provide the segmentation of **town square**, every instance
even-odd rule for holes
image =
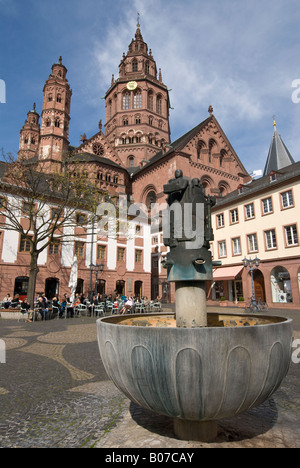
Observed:
[[[20,0],[0,1],[4,48],[0,77],[0,429],[1,448],[100,448],[110,451],[106,462],[136,464],[150,461],[136,450],[170,450],[168,460],[157,453],[150,462],[194,463],[198,448],[298,448],[300,444],[299,382],[300,344],[300,269],[299,218],[300,182],[299,141],[299,65],[295,59],[300,9],[295,1],[260,4],[255,0],[243,10],[236,0],[189,3],[135,0],[111,2],[88,0],[85,6],[77,0],[53,1],[50,6],[33,0],[28,11]],[[228,12],[228,25],[222,21]]]

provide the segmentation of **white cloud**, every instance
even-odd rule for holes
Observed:
[[[141,29],[144,39],[152,50],[158,68],[162,69],[163,80],[171,90],[170,94],[171,104],[174,108],[171,112],[171,128],[173,140],[181,135],[207,117],[208,106],[213,105],[216,116],[225,130],[238,141],[245,141],[247,132],[251,132],[248,139],[255,139],[255,134],[260,135],[262,125],[266,129],[260,140],[255,141],[255,145],[268,145],[272,135],[272,114],[282,114],[283,139],[286,122],[284,118],[291,101],[291,82],[300,76],[297,49],[299,11],[296,0],[274,2],[270,0],[241,2],[237,0],[212,1],[194,0],[187,2],[176,0],[169,2],[161,0],[135,0],[128,4],[118,19],[109,25],[104,35],[93,43],[91,58],[93,70],[89,77],[89,83],[84,92],[91,106],[101,106],[94,98],[96,90],[99,97],[104,95],[110,84],[112,73],[118,78],[118,68],[123,52],[127,53],[128,46],[136,30],[137,10],[141,15]],[[243,153],[240,157],[249,162],[251,153],[250,142],[241,146]],[[262,152],[259,158],[263,164],[267,155]],[[286,132],[295,136],[295,132]]]

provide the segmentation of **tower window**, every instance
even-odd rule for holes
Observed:
[[[156,109],[156,110],[158,114],[162,114],[162,100],[161,96],[157,96]]]
[[[148,93],[148,100],[147,105],[148,109],[152,111],[153,109],[153,93],[154,92],[150,91]]]
[[[129,92],[125,92],[123,95],[123,99],[122,106],[123,110],[127,110],[130,109],[130,94]]]
[[[60,103],[62,102],[62,99],[61,94],[58,94],[57,97],[57,102]]]
[[[137,90],[134,94],[134,109],[137,109],[142,107],[142,95],[140,90]]]
[[[129,156],[128,158],[128,162],[130,167],[134,167],[134,156]]]
[[[55,127],[59,128],[60,126],[60,121],[57,117],[55,120]]]
[[[138,62],[135,60],[133,60],[132,65],[132,72],[137,72],[138,70]]]

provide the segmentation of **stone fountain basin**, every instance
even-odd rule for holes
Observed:
[[[278,317],[251,315],[208,314],[208,328],[177,328],[174,314],[143,314],[141,315],[113,316],[97,319],[98,339],[100,352],[107,374],[119,389],[132,401],[143,407],[160,414],[191,421],[211,421],[233,416],[260,404],[271,396],[281,384],[289,369],[291,357],[292,335],[292,320]]]

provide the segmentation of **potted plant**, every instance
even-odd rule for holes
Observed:
[[[220,299],[220,306],[227,306],[228,304],[228,302],[225,296],[222,296]]]
[[[244,297],[243,298],[242,296],[238,298],[238,302],[237,303],[238,307],[243,308],[245,308],[246,304]]]

